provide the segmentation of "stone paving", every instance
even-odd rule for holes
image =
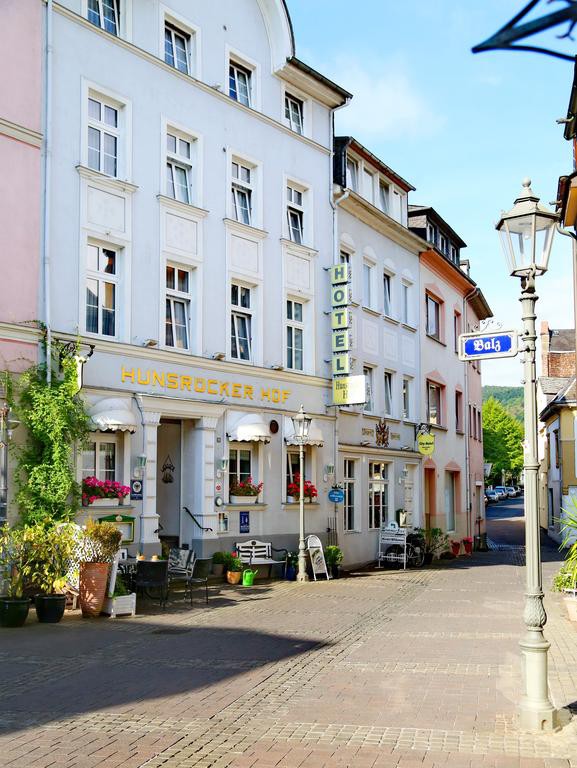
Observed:
[[[0,631],[0,767],[18,768],[60,766],[84,768],[140,767],[291,768],[417,766],[463,768],[577,768],[577,726],[566,709],[566,726],[554,735],[535,735],[519,731],[515,722],[520,680],[518,640],[521,632],[522,548],[512,546],[418,571],[375,571],[332,582],[260,584],[252,589],[216,587],[208,608],[198,601],[191,611],[179,599],[164,612],[117,620],[84,620],[73,614],[56,626],[38,625],[32,617],[23,630]],[[577,627],[567,620],[560,597],[547,593],[547,636],[551,643],[551,687],[556,707],[577,707]],[[549,550],[545,567],[547,583],[558,566],[556,553]]]

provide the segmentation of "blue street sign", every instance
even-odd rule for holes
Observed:
[[[241,511],[239,515],[239,533],[250,533],[250,514],[248,511],[244,512]]]
[[[516,331],[500,331],[492,333],[484,333],[462,334],[459,338],[459,358],[465,361],[469,360],[513,357],[518,354],[518,335]]]
[[[329,501],[336,503],[343,503],[345,495],[343,489],[336,488],[332,488],[328,494]]]

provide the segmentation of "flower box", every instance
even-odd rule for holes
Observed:
[[[250,504],[254,504],[258,501],[258,496],[239,496],[231,494],[230,497],[230,503],[235,505]]]
[[[132,593],[130,594],[111,598],[109,597],[105,598],[104,604],[102,609],[102,613],[108,615],[112,618],[122,615],[126,615],[135,616],[136,608],[136,593]]]

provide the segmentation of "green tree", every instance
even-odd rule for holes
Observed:
[[[492,464],[491,479],[500,483],[503,470],[517,477],[523,468],[523,451],[522,442],[524,438],[523,428],[519,422],[509,414],[505,407],[492,396],[483,404],[483,427],[484,455],[485,461]]]

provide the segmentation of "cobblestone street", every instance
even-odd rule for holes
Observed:
[[[87,621],[72,614],[59,625],[38,625],[32,617],[24,630],[4,630],[0,636],[0,765],[14,768],[60,766],[90,768],[184,766],[247,768],[346,766],[492,766],[546,767],[577,766],[577,730],[573,722],[555,735],[534,735],[518,732],[515,716],[520,687],[519,636],[521,631],[522,549],[508,543],[507,547],[420,571],[383,571],[301,586],[283,581],[248,589],[221,587],[206,607],[198,601],[192,611],[176,600],[165,612],[128,619]],[[559,556],[553,548],[545,551],[546,606],[550,617],[545,631],[551,643],[551,686],[556,707],[577,706],[577,629],[567,620],[561,600],[547,590]]]

